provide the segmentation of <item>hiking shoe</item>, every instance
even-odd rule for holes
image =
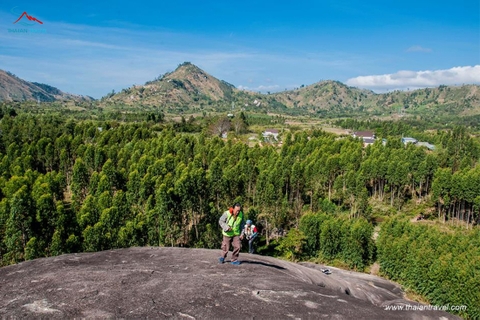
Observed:
[[[236,260],[234,261],[232,261],[231,264],[234,265],[240,265],[241,264],[240,261]]]
[[[225,259],[223,257],[219,257],[218,260],[219,263],[222,264],[224,263]]]

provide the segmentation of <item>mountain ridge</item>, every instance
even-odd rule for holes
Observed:
[[[32,101],[49,102],[66,100],[83,101],[92,101],[95,99],[88,96],[84,96],[66,93],[55,87],[46,84],[35,82],[31,82],[24,80],[9,72],[8,71],[0,70],[0,101],[8,102],[15,101]]]
[[[372,91],[349,86],[339,81],[325,80],[291,90],[267,94],[239,89],[227,82],[216,78],[190,62],[184,62],[175,69],[141,85],[136,85],[123,89],[117,93],[109,93],[98,101],[98,106],[116,109],[125,107],[136,108],[157,108],[175,114],[187,112],[223,112],[240,108],[247,111],[284,113],[294,115],[306,114],[321,117],[333,114],[346,116],[363,114],[380,115],[402,113],[406,110],[415,114],[431,114],[440,111],[443,115],[475,116],[480,115],[480,86],[473,84],[458,86],[449,86],[441,85],[437,87],[403,91],[397,90],[385,93],[376,93]],[[8,72],[0,71],[0,101],[36,101],[49,102],[63,100],[83,101],[92,102],[94,98],[65,93],[54,87],[41,83],[25,81]]]
[[[296,109],[309,114],[322,116],[329,112],[344,114],[353,113],[375,113],[396,112],[402,109],[415,108],[436,110],[441,109],[448,113],[453,112],[460,115],[480,114],[480,86],[472,84],[460,86],[443,86],[406,91],[397,90],[385,93],[376,93],[372,91],[349,86],[339,81],[325,80],[291,90],[280,92],[264,94],[240,89],[222,80],[217,79],[190,62],[183,62],[172,72],[168,72],[154,80],[122,90],[121,92],[104,97],[101,104],[106,105],[143,105],[169,108],[171,110],[203,110],[209,106],[218,111],[224,111],[235,106],[246,107],[257,111],[292,110]]]
[[[140,86],[136,85],[124,89],[120,92],[102,99],[113,103],[118,102],[128,105],[133,105],[137,103],[156,105],[167,105],[179,106],[198,102],[206,99],[206,103],[211,102],[217,102],[221,100],[230,99],[233,92],[234,86],[212,76],[196,66],[188,62],[184,62],[177,67],[175,71],[166,73],[155,80],[146,82],[145,84]]]

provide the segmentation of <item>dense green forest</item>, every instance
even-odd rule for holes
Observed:
[[[404,146],[396,132],[385,130],[386,144],[378,142],[364,149],[360,140],[315,130],[284,133],[282,146],[266,145],[250,147],[239,140],[223,140],[209,131],[210,121],[183,120],[180,124],[152,121],[152,114],[145,115],[145,121],[125,122],[114,120],[75,120],[70,117],[50,114],[36,115],[3,111],[0,126],[0,255],[2,266],[36,258],[74,252],[95,251],[134,246],[173,246],[219,248],[221,234],[217,223],[220,213],[237,200],[244,204],[246,215],[261,227],[265,251],[296,260],[317,258],[327,261],[339,259],[355,270],[363,270],[377,258],[384,274],[420,292],[436,304],[459,303],[470,306],[464,316],[479,317],[478,282],[479,277],[478,232],[472,232],[459,239],[436,234],[426,226],[404,227],[401,232],[389,222],[383,227],[377,245],[371,238],[379,214],[372,204],[379,203],[389,208],[386,214],[391,215],[411,204],[422,203],[421,215],[450,225],[453,221],[466,229],[478,230],[480,215],[480,143],[463,127],[426,133],[422,131],[412,132],[436,145],[435,152],[412,145]],[[431,251],[430,265],[419,265],[419,251],[404,245],[410,241]],[[413,273],[429,274],[434,271],[439,275],[428,279],[412,277]],[[446,281],[440,275],[458,277],[463,286]],[[401,271],[391,267],[404,257],[411,264],[403,262]],[[441,244],[441,250],[429,243],[434,240]],[[464,257],[451,264],[460,251]],[[413,237],[419,233],[425,234],[422,241]],[[442,290],[430,289],[442,285]],[[391,123],[384,129],[396,127]]]
[[[463,233],[441,230],[424,225],[414,224],[405,219],[393,218],[383,224],[377,243],[379,261],[384,274],[394,280],[400,281],[428,299],[432,305],[468,306],[466,312],[460,314],[473,319],[480,319],[480,267],[480,228]]]

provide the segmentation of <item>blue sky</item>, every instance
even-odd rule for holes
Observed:
[[[168,71],[173,71],[181,62],[190,61],[212,75],[243,89],[266,92],[280,91],[314,83],[323,80],[337,80],[353,86],[371,89],[377,92],[399,89],[412,89],[443,84],[480,83],[480,0],[436,1],[299,1],[295,2],[261,1],[226,2],[222,1],[159,1],[137,4],[131,1],[117,1],[113,4],[87,0],[78,3],[67,1],[15,1],[5,0],[0,3],[0,69],[9,71],[26,80],[47,83],[67,92],[88,95],[99,98],[113,90],[117,91],[135,84],[142,84]],[[32,26],[23,26],[13,23],[23,11],[41,21],[43,25],[31,22]],[[11,32],[17,28],[30,29],[28,34]],[[41,29],[36,34],[31,29]]]

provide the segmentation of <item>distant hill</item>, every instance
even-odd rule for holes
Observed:
[[[102,100],[109,102],[115,102],[127,105],[133,105],[138,104],[162,106],[180,106],[189,104],[208,103],[223,100],[229,101],[232,97],[234,86],[224,81],[219,80],[189,62],[184,62],[174,71],[166,74],[153,81],[150,81],[143,85],[134,86],[123,90],[115,95],[108,96]]]
[[[371,112],[378,111],[397,111],[403,109],[430,111],[440,111],[462,115],[480,114],[480,86],[476,85],[450,86],[440,86],[436,88],[428,88],[411,91],[394,91],[381,94],[377,94],[372,91],[350,87],[338,81],[327,80],[293,90],[273,94],[273,98],[291,108],[305,108],[312,112],[336,111],[340,112],[351,111]]]
[[[216,78],[189,62],[185,62],[179,65],[175,71],[167,73],[142,85],[137,85],[127,88],[116,94],[112,93],[101,99],[100,106],[142,106],[168,108],[171,112],[193,110],[223,111],[236,108],[266,112],[276,112],[294,114],[315,114],[320,116],[330,114],[379,114],[387,112],[397,112],[408,109],[410,113],[416,111],[425,113],[439,112],[443,114],[464,116],[480,114],[480,86],[476,85],[450,86],[442,86],[411,91],[394,91],[381,94],[377,94],[372,91],[348,86],[338,81],[327,80],[292,90],[269,94],[263,94],[236,89],[233,85]]]
[[[50,102],[62,100],[89,101],[95,100],[92,98],[87,96],[83,96],[66,93],[54,87],[45,84],[34,82],[29,82],[22,79],[7,71],[0,70],[0,101],[33,101]]]
[[[184,62],[178,66],[176,70],[167,73],[154,80],[147,82],[143,85],[136,85],[122,90],[118,93],[110,93],[101,99],[100,106],[121,107],[151,107],[164,108],[173,113],[188,111],[193,111],[197,112],[206,111],[249,110],[263,111],[274,110],[279,111],[288,109],[282,104],[277,102],[272,96],[259,93],[240,90],[228,82],[216,78],[189,62]]]
[[[462,116],[469,115],[480,114],[480,85],[449,86],[442,85],[435,88],[428,88],[411,91],[397,91],[376,95],[375,103],[378,108],[382,108],[397,109],[401,108],[410,109],[410,111],[427,111],[442,112]]]
[[[336,81],[327,80],[296,89],[273,94],[273,96],[276,100],[290,108],[303,107],[313,112],[321,110],[335,110],[340,111],[348,109],[353,110],[363,109],[368,110],[372,110],[375,105],[376,94],[371,91],[350,87],[340,82]]]

